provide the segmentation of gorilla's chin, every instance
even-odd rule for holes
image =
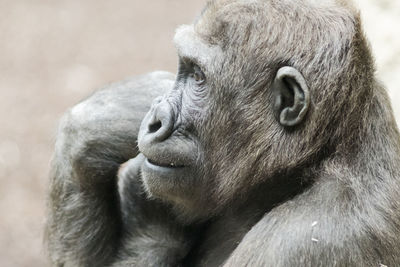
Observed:
[[[150,159],[146,158],[142,165],[141,172],[144,185],[146,190],[150,197],[158,198],[172,203],[181,202],[186,199],[185,194],[186,190],[193,184],[193,170],[191,166],[177,165],[171,162],[169,165],[154,162]]]

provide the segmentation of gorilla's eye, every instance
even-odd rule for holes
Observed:
[[[196,65],[193,66],[193,71],[192,76],[196,83],[199,85],[203,84],[205,81],[205,76],[201,69]]]

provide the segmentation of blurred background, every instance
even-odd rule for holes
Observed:
[[[42,243],[42,231],[45,218],[45,203],[49,168],[58,120],[64,111],[94,90],[108,83],[154,70],[167,70],[175,73],[177,60],[172,42],[174,30],[178,25],[191,22],[204,5],[205,0],[166,0],[148,1],[126,0],[87,0],[83,1],[65,0],[0,0],[0,266],[48,266]],[[387,86],[391,97],[397,120],[400,122],[400,0],[357,0],[364,19],[365,30],[370,39],[377,60],[378,74]]]

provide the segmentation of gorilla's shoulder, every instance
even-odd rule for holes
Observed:
[[[162,95],[172,87],[176,76],[170,72],[164,71],[155,71],[153,72],[147,73],[139,76],[135,76],[124,79],[124,80],[109,84],[105,86],[101,89],[94,93],[94,97],[101,99],[107,95],[115,95],[117,92],[122,94],[124,93],[129,94],[126,96],[132,96],[132,92],[135,97],[142,97],[143,95],[151,97],[156,97]]]

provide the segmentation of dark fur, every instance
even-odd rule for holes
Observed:
[[[158,157],[167,162],[176,160],[176,150],[181,151],[180,160],[188,165],[184,176],[161,178],[143,171],[140,175],[141,154],[121,177],[119,195],[115,179],[119,164],[137,155],[134,150],[138,123],[149,106],[149,97],[144,106],[121,96],[137,95],[140,90],[156,90],[163,79],[156,79],[152,82],[135,81],[133,85],[99,92],[87,101],[84,109],[74,108],[65,119],[57,142],[49,208],[48,234],[50,253],[54,263],[90,266],[112,263],[116,266],[171,265],[181,264],[189,266],[377,266],[396,266],[400,264],[400,139],[386,91],[376,80],[373,60],[362,30],[358,13],[346,1],[279,0],[249,1],[218,0],[209,3],[192,30],[181,28],[175,39],[181,60],[181,66],[175,86],[161,101],[157,101],[143,121],[139,136],[139,148],[146,158]],[[306,118],[299,126],[289,128],[281,126],[273,114],[272,84],[279,67],[292,66],[301,72],[309,87],[311,102]],[[148,130],[154,116],[164,120],[168,109],[174,117],[170,133],[156,141]],[[187,61],[193,61],[201,67],[207,78],[205,84],[199,87],[191,79]],[[142,191],[142,185],[148,196],[159,198],[170,204],[147,200]],[[110,110],[102,103],[115,103]]]

